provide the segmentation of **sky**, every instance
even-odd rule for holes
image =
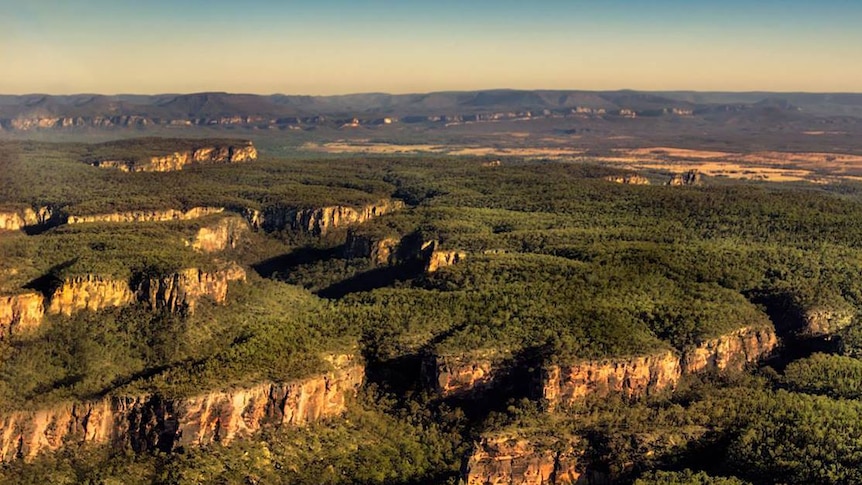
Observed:
[[[213,91],[326,95],[365,92],[399,93],[500,88],[609,90],[614,89],[664,90],[862,92],[862,0],[532,0],[439,0],[422,2],[386,0],[0,0],[0,94],[140,93],[144,94]]]

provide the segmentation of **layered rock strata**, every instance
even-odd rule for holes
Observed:
[[[95,161],[91,163],[95,167],[116,169],[126,172],[162,172],[182,170],[186,166],[193,164],[238,163],[256,160],[258,155],[256,148],[249,141],[238,144],[199,147],[195,149],[179,151],[164,155],[150,157],[143,161],[117,159]]]
[[[225,445],[236,439],[248,436],[266,426],[298,426],[341,415],[345,411],[347,398],[355,393],[364,380],[364,368],[351,356],[340,356],[334,359],[337,364],[335,370],[300,380],[288,382],[266,382],[250,387],[204,393],[187,398],[167,399],[157,396],[111,397],[89,402],[64,403],[41,409],[0,413],[0,460],[9,461],[17,458],[32,459],[40,453],[57,450],[64,446],[100,444],[137,451],[158,450],[169,452],[185,446],[199,446],[217,442]]]
[[[172,209],[147,211],[141,210],[99,214],[89,215],[70,215],[67,220],[67,224],[75,224],[105,222],[157,222],[187,220],[197,219],[214,214],[222,213],[225,209],[220,207],[195,207],[185,211]]]
[[[41,323],[44,313],[44,298],[41,294],[34,292],[21,293],[23,294],[0,296],[0,337],[7,337],[13,334],[18,334],[36,327]]]
[[[318,235],[324,235],[335,229],[365,222],[375,217],[404,208],[403,202],[395,200],[383,200],[376,203],[359,207],[341,206],[329,206],[317,208],[301,209],[275,206],[267,208],[262,211],[247,209],[244,214],[252,227],[269,232],[287,229]]]
[[[464,482],[468,485],[531,485],[574,484],[583,476],[579,465],[582,454],[569,443],[563,446],[556,442],[538,446],[535,442],[522,438],[486,437],[475,448],[468,460],[464,472]]]

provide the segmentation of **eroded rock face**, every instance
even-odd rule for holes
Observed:
[[[570,443],[560,447],[555,443],[539,445],[523,438],[489,437],[482,440],[475,448],[467,463],[464,473],[464,480],[467,485],[537,485],[570,484],[576,483],[582,474],[578,467],[582,453],[574,449]]]
[[[499,373],[499,362],[489,355],[449,356],[429,355],[423,362],[422,372],[424,380],[441,396],[450,396],[477,391],[492,386]]]
[[[256,160],[258,155],[256,148],[249,142],[242,142],[238,144],[210,146],[176,152],[160,156],[153,156],[142,163],[131,160],[100,160],[92,162],[93,167],[116,169],[126,172],[162,172],[182,170],[186,166],[192,164],[237,163]]]
[[[21,230],[27,227],[45,225],[55,225],[65,222],[65,216],[58,208],[49,206],[41,207],[27,207],[18,211],[0,212],[0,230]]]
[[[612,394],[619,394],[632,398],[651,394],[675,387],[681,375],[680,359],[675,352],[669,350],[656,354],[616,359],[593,361],[586,361],[572,365],[553,365],[545,367],[542,385],[542,395],[551,409],[560,404],[567,405],[581,400],[588,396],[606,396]]]
[[[195,219],[223,212],[225,208],[215,207],[195,207],[187,211],[175,210],[176,209],[144,211],[132,211],[102,214],[75,216],[69,216],[67,222],[70,224],[93,223],[98,222],[160,222],[176,220],[188,220]]]
[[[853,321],[854,313],[852,307],[848,306],[827,307],[821,306],[808,309],[803,312],[803,328],[799,331],[800,335],[807,337],[824,336],[834,333],[850,325]]]
[[[443,267],[451,266],[464,260],[467,256],[466,252],[458,250],[438,250],[434,249],[429,256],[425,268],[426,272],[430,273],[434,272]]]
[[[631,174],[629,175],[609,176],[604,179],[611,182],[622,184],[641,185],[649,185],[650,183],[647,178],[637,174]]]
[[[740,370],[747,364],[756,362],[762,359],[772,352],[778,345],[778,340],[773,328],[763,327],[765,328],[744,328],[718,338],[708,340],[695,347],[684,352],[681,360],[682,372],[691,374],[709,370]]]
[[[691,170],[684,173],[674,175],[665,185],[674,186],[698,186],[703,184],[701,173],[696,170]]]
[[[375,265],[391,265],[397,263],[397,254],[399,246],[398,239],[391,237],[376,239],[369,236],[355,234],[355,231],[348,231],[347,241],[345,247],[345,258],[350,259],[356,258],[369,259]]]
[[[233,262],[223,268],[212,272],[206,272],[196,268],[185,269],[173,274],[159,277],[143,278],[136,287],[136,293],[139,300],[148,303],[152,309],[165,308],[172,312],[194,313],[196,305],[201,298],[206,297],[217,303],[223,303],[226,299],[229,283],[233,281],[246,281],[246,272]]]
[[[44,313],[44,299],[41,294],[33,292],[29,292],[16,295],[4,296],[0,296],[0,337],[6,337],[10,335],[20,333],[36,327],[41,323]]]
[[[54,288],[49,297],[48,314],[62,314],[68,316],[82,310],[97,311],[112,307],[126,306],[134,300],[134,295],[127,281],[107,278],[96,275],[85,275],[67,279]]]
[[[245,215],[251,226],[270,232],[285,229],[290,229],[317,235],[323,235],[335,229],[365,222],[373,218],[391,212],[404,208],[403,202],[395,200],[383,200],[376,203],[357,208],[346,206],[330,206],[318,208],[302,209],[279,207],[269,207],[263,211],[251,210],[245,211]]]
[[[15,231],[23,229],[25,225],[23,218],[17,213],[13,212],[0,212],[0,229],[4,230],[8,230]]]
[[[181,446],[195,446],[218,442],[226,444],[236,439],[250,435],[265,426],[297,426],[340,415],[345,411],[347,397],[355,393],[364,380],[364,367],[358,364],[352,356],[337,356],[335,370],[305,379],[283,383],[266,382],[251,387],[206,393],[183,399],[164,399],[157,396],[117,397],[82,403],[66,403],[43,409],[0,414],[0,461],[10,461],[17,458],[31,459],[42,452],[59,450],[62,446],[87,443],[110,444],[116,447],[128,447],[135,451],[160,450],[169,452]]]
[[[244,218],[237,216],[223,218],[211,225],[200,228],[195,235],[190,244],[195,250],[205,253],[213,253],[222,251],[229,248],[235,248],[250,229]]]

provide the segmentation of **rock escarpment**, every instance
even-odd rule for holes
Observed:
[[[836,332],[850,325],[855,315],[853,308],[848,305],[833,305],[831,306],[817,306],[807,309],[802,312],[803,327],[798,332],[801,337],[812,337],[825,336]]]
[[[444,397],[478,391],[493,386],[500,370],[501,360],[490,352],[460,356],[429,355],[423,360],[422,375],[427,384],[439,394]]]
[[[50,206],[43,206],[39,207],[28,207],[18,210],[0,212],[0,230],[22,230],[29,227],[40,226],[51,226],[60,224],[65,222],[66,215],[56,207]]]
[[[42,452],[53,451],[69,445],[102,444],[136,451],[157,450],[169,452],[183,446],[199,446],[216,442],[224,444],[253,433],[265,426],[297,426],[341,415],[345,410],[348,396],[355,394],[364,379],[364,368],[351,356],[338,356],[330,360],[336,365],[334,370],[304,379],[288,382],[266,382],[250,387],[205,393],[186,398],[168,399],[159,396],[109,397],[96,401],[61,404],[43,409],[11,412],[0,415],[0,460],[31,459]]]
[[[648,185],[651,183],[647,178],[637,174],[631,174],[629,175],[614,175],[606,177],[605,180],[612,182],[621,184],[640,185]]]
[[[235,144],[228,144],[200,147],[189,150],[184,150],[158,156],[149,157],[143,160],[120,159],[97,160],[90,163],[97,167],[116,169],[126,172],[162,172],[182,170],[186,166],[193,164],[237,163],[257,160],[258,152],[251,142],[246,141]]]
[[[229,282],[246,280],[246,272],[234,263],[228,263],[213,271],[205,271],[195,268],[188,268],[170,274],[158,276],[134,275],[129,280],[112,278],[95,275],[84,275],[64,279],[56,284],[49,292],[47,310],[49,314],[60,314],[68,316],[83,310],[97,311],[113,307],[122,307],[138,301],[148,304],[152,309],[164,308],[172,312],[193,313],[197,304],[201,298],[208,298],[217,303],[223,303],[226,298]]]
[[[684,352],[681,359],[681,369],[684,374],[691,374],[709,370],[740,370],[747,364],[756,362],[764,358],[778,346],[778,339],[775,332],[772,328],[743,328],[717,338],[708,340]]]
[[[455,249],[440,249],[440,241],[423,239],[417,234],[410,234],[400,239],[390,236],[379,238],[358,234],[352,231],[348,235],[345,252],[346,259],[357,258],[369,259],[375,265],[393,265],[410,261],[420,261],[425,271],[431,273],[441,268],[459,263],[467,258],[467,252]]]
[[[243,212],[252,227],[269,232],[289,229],[316,235],[324,235],[335,229],[365,222],[375,217],[401,209],[405,206],[401,201],[389,199],[359,207],[342,206],[342,205],[303,209],[275,206],[266,208],[262,211],[249,209]]]
[[[348,231],[347,240],[345,246],[345,258],[350,259],[357,258],[370,260],[373,265],[381,266],[384,265],[392,265],[397,263],[399,240],[394,237],[375,238],[370,236],[357,234],[356,231]]]
[[[553,440],[549,443],[540,444],[524,438],[511,438],[495,436],[484,438],[475,448],[468,460],[464,472],[464,482],[468,485],[531,485],[572,484],[578,482],[583,473],[579,466],[582,456],[582,452],[574,448],[570,442],[563,445]]]
[[[111,222],[157,222],[187,220],[201,218],[206,216],[223,212],[226,209],[219,207],[195,207],[185,211],[172,209],[160,210],[141,210],[89,215],[69,215],[67,222],[73,224]]]
[[[672,178],[664,185],[675,186],[696,186],[703,185],[702,177],[700,172],[696,170],[691,170],[684,173],[676,174],[672,176]]]
[[[20,333],[36,327],[41,323],[44,313],[44,298],[41,294],[32,292],[14,295],[0,296],[0,337],[7,337],[11,335]]]
[[[194,237],[188,243],[197,251],[205,253],[213,253],[236,248],[242,239],[248,233],[249,229],[248,225],[243,217],[235,216],[231,216],[220,219],[213,224],[207,225],[198,229]]]

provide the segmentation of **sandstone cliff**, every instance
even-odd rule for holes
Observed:
[[[803,313],[803,327],[799,332],[800,336],[808,337],[825,336],[836,332],[848,326],[852,323],[855,313],[853,309],[848,303],[844,305],[818,306],[806,309]]]
[[[348,231],[347,240],[345,246],[345,258],[350,259],[357,258],[370,260],[375,265],[391,265],[397,263],[397,256],[399,245],[399,240],[393,237],[375,238],[370,236],[357,234],[354,230]]]
[[[425,267],[426,272],[430,273],[434,272],[443,267],[446,267],[455,264],[464,260],[467,256],[467,252],[456,250],[440,250],[434,249],[430,254],[427,260]]]
[[[172,209],[160,210],[142,210],[100,214],[91,215],[69,216],[67,222],[70,224],[75,224],[101,222],[158,222],[178,220],[188,220],[195,219],[223,212],[225,208],[215,207],[195,207],[186,211]]]
[[[9,461],[18,458],[31,459],[42,452],[54,451],[64,446],[88,443],[110,445],[135,451],[158,450],[169,452],[183,446],[197,446],[217,442],[224,444],[253,433],[265,426],[296,426],[343,414],[348,396],[354,394],[364,379],[364,368],[350,356],[340,356],[334,360],[337,365],[335,370],[301,380],[283,383],[267,382],[250,387],[205,393],[188,398],[166,399],[157,396],[111,397],[96,401],[77,403],[66,403],[43,409],[12,412],[0,415],[0,460]]]
[[[273,206],[261,211],[249,209],[244,212],[247,219],[253,227],[269,232],[287,229],[318,235],[323,235],[337,228],[345,227],[352,224],[358,224],[387,213],[402,209],[404,205],[402,201],[388,199],[356,208],[348,206],[330,206],[317,208],[301,209]]]
[[[698,186],[703,184],[701,173],[696,170],[690,170],[690,171],[683,173],[673,175],[673,177],[664,185],[675,186]]]
[[[127,281],[108,278],[95,275],[85,275],[65,279],[56,287],[52,289],[48,298],[48,314],[62,314],[67,316],[82,310],[96,311],[112,307],[125,306],[129,304],[134,300],[134,296]]]
[[[681,363],[682,373],[697,373],[706,370],[741,370],[746,364],[756,362],[764,358],[778,346],[778,340],[773,328],[743,328],[714,339],[711,339],[683,352]]]
[[[575,484],[583,473],[578,464],[583,454],[568,443],[562,446],[552,439],[550,443],[539,444],[524,438],[486,437],[478,444],[469,458],[464,471],[464,482],[468,485],[532,485]]]
[[[220,218],[217,222],[200,228],[192,239],[188,244],[195,250],[205,253],[212,253],[222,251],[229,248],[236,248],[249,229],[248,225],[243,217],[235,216]]]
[[[233,281],[246,281],[246,272],[233,262],[218,270],[211,272],[206,272],[196,268],[188,268],[169,275],[154,277],[142,278],[135,286],[135,293],[140,301],[148,303],[152,309],[165,308],[172,312],[193,313],[198,302],[203,296],[210,299],[217,303],[223,303],[226,299],[229,283]]]
[[[179,151],[164,155],[150,157],[143,161],[131,160],[98,160],[90,163],[96,167],[117,169],[126,172],[161,172],[181,170],[186,166],[192,164],[237,163],[256,160],[258,155],[256,148],[249,142],[242,142],[237,144],[221,145],[200,147],[190,150]]]
[[[647,178],[637,174],[632,174],[630,175],[608,176],[604,179],[611,182],[622,184],[641,185],[649,185],[650,183]]]
[[[0,296],[0,337],[5,337],[27,331],[29,329],[37,327],[41,323],[44,313],[44,299],[41,294],[33,292],[29,292],[16,295],[6,296]]]
[[[65,222],[66,216],[58,208],[50,206],[44,206],[40,207],[27,207],[17,211],[0,212],[0,229],[7,230],[21,230],[27,227],[53,225],[59,224]]]
[[[499,374],[501,361],[492,351],[461,356],[452,356],[430,355],[423,360],[422,373],[424,381],[442,397],[468,393],[492,386]]]

